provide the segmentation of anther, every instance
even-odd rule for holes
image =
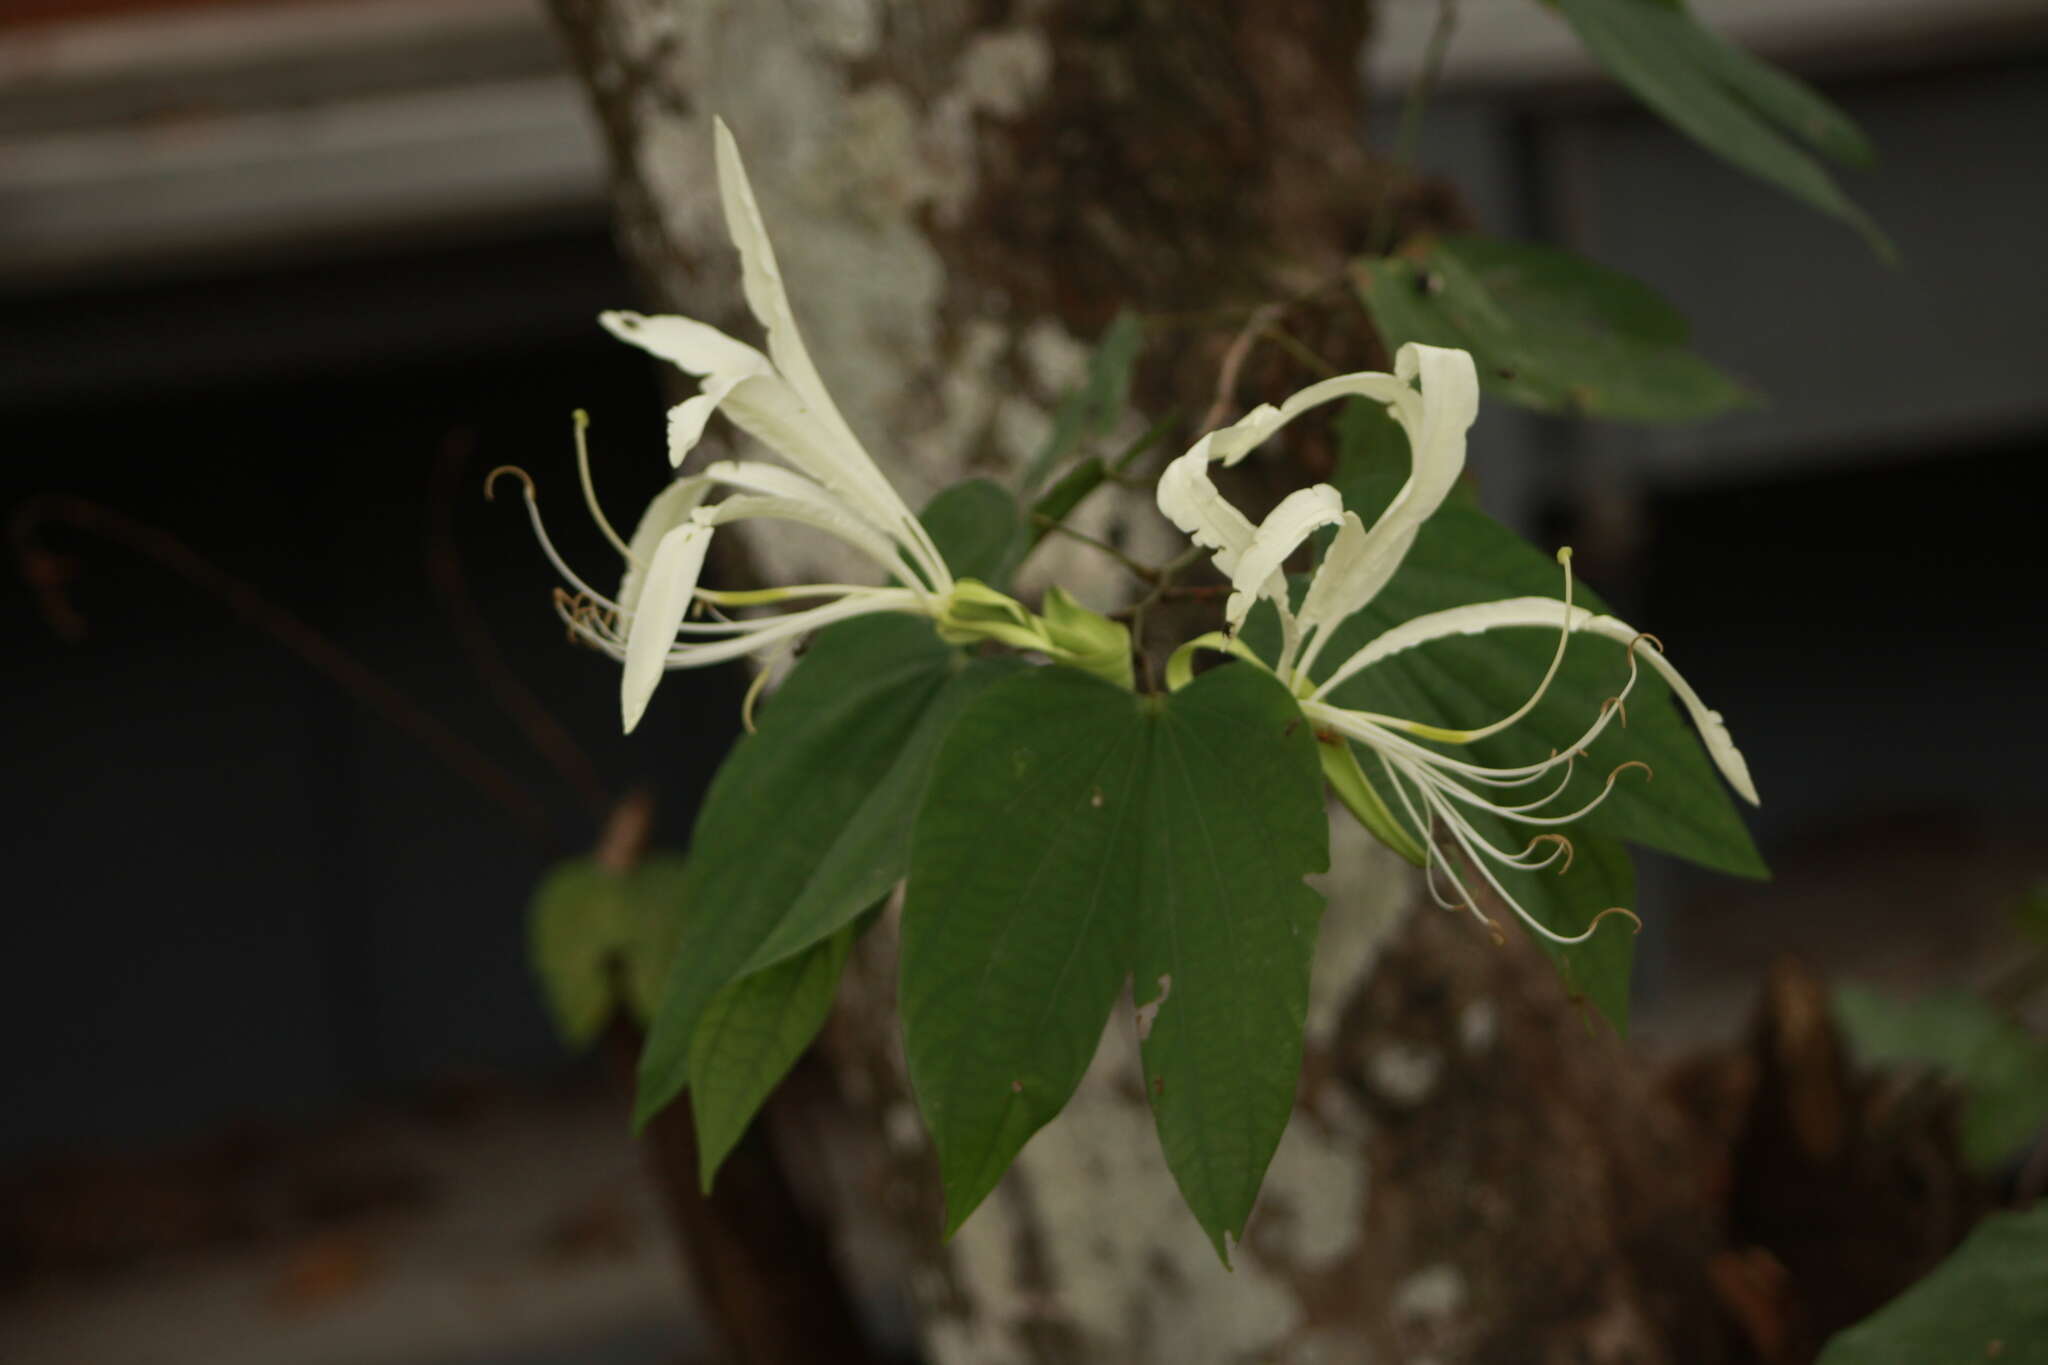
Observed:
[[[500,465],[486,475],[484,492],[487,500],[494,500],[494,486],[497,479],[502,475],[510,474],[520,480],[524,487],[524,496],[530,501],[536,497],[536,489],[534,481],[523,469],[515,465]]]
[[[1640,934],[1643,927],[1642,922],[1636,914],[1627,908],[1617,906],[1604,909],[1598,913],[1587,927],[1586,933],[1590,934],[1605,918],[1615,915],[1623,916],[1631,922],[1634,934]]]

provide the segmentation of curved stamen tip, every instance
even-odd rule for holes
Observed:
[[[1553,833],[1543,833],[1532,837],[1520,856],[1525,857],[1540,845],[1547,843],[1555,843],[1561,851],[1564,864],[1557,870],[1560,876],[1568,872],[1575,855],[1575,848],[1569,838],[1561,834]],[[1559,855],[1553,854],[1553,859]]]
[[[1649,632],[1638,632],[1630,642],[1628,648],[1632,654],[1637,645],[1647,642],[1661,654],[1667,653],[1666,647],[1659,637]]]
[[[749,734],[758,733],[758,728],[755,718],[755,711],[758,700],[764,690],[773,669],[764,661],[744,694],[741,710],[741,717],[744,729]]]
[[[1634,912],[1624,907],[1615,906],[1604,909],[1595,915],[1585,932],[1585,936],[1590,936],[1600,923],[1610,916],[1619,915],[1629,920],[1633,926],[1633,934],[1640,934],[1643,927],[1642,921]]]
[[[495,482],[503,475],[510,475],[520,480],[524,487],[523,494],[530,502],[536,498],[536,488],[533,478],[522,468],[515,465],[502,465],[493,469],[486,475],[484,489],[486,500],[494,500]]]
[[[1640,768],[1646,775],[1645,781],[1654,781],[1654,771],[1647,763],[1640,760],[1629,760],[1617,766],[1609,775],[1607,781],[1610,786],[1615,782],[1623,771],[1630,768]]]
[[[1604,699],[1601,709],[1602,716],[1610,709],[1618,712],[1620,725],[1625,730],[1628,726],[1628,721],[1625,700],[1622,696],[1615,696]]]

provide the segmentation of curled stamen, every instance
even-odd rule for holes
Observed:
[[[1639,760],[1629,760],[1619,765],[1610,773],[1607,781],[1610,787],[1621,772],[1632,767],[1642,769],[1646,775],[1646,781],[1654,781],[1654,771],[1646,762]]]
[[[1553,843],[1557,846],[1549,857],[1540,862],[1525,865],[1530,871],[1546,867],[1561,855],[1564,861],[1558,872],[1559,877],[1565,875],[1569,870],[1575,855],[1575,849],[1569,837],[1553,832],[1545,832],[1533,836],[1521,856],[1526,857],[1540,844]]]
[[[741,713],[743,727],[748,734],[757,733],[758,728],[754,718],[755,707],[759,697],[766,687],[772,669],[765,660],[747,688],[742,700]]]
[[[522,468],[515,465],[501,465],[491,470],[486,476],[484,483],[484,492],[487,500],[494,500],[494,486],[499,476],[508,474],[520,480],[524,486],[524,496],[530,501],[536,497],[536,488],[533,478]]]
[[[1615,906],[1604,909],[1594,916],[1585,933],[1588,937],[1606,917],[1617,915],[1623,916],[1631,922],[1634,934],[1640,934],[1643,927],[1642,921],[1635,913],[1624,907]]]

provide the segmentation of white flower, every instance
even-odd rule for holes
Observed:
[[[1272,601],[1281,623],[1281,644],[1272,671],[1294,692],[1320,739],[1325,769],[1339,795],[1369,828],[1428,870],[1431,892],[1448,905],[1435,880],[1441,871],[1463,907],[1485,916],[1434,831],[1534,930],[1555,943],[1581,942],[1594,928],[1568,938],[1537,922],[1502,885],[1493,867],[1539,868],[1569,854],[1569,844],[1551,831],[1584,816],[1611,792],[1618,768],[1591,802],[1578,810],[1553,812],[1577,759],[1621,711],[1642,657],[1666,680],[1689,713],[1720,773],[1752,805],[1758,800],[1749,772],[1718,713],[1708,710],[1651,638],[1619,620],[1572,605],[1569,551],[1563,551],[1565,601],[1526,596],[1427,613],[1388,630],[1317,678],[1313,675],[1324,648],[1340,623],[1368,604],[1399,568],[1423,523],[1436,511],[1463,471],[1466,433],[1478,413],[1478,386],[1472,358],[1464,351],[1411,344],[1399,349],[1394,374],[1356,373],[1326,380],[1205,436],[1164,471],[1157,490],[1160,510],[1213,556],[1233,587],[1224,612],[1230,634],[1206,636],[1182,648],[1168,669],[1174,687],[1190,675],[1190,650],[1221,647],[1261,663],[1234,635],[1260,597]],[[1208,476],[1211,461],[1233,464],[1305,410],[1350,395],[1383,403],[1411,443],[1411,473],[1404,486],[1369,530],[1327,484],[1289,494],[1257,527],[1220,495]],[[1332,705],[1326,698],[1345,681],[1389,657],[1434,640],[1526,626],[1559,630],[1558,646],[1545,677],[1523,706],[1487,727],[1459,730]],[[1454,757],[1431,744],[1456,748],[1501,732],[1525,718],[1547,692],[1573,634],[1597,635],[1622,643],[1629,656],[1629,681],[1572,746],[1546,760],[1514,767],[1491,767]],[[1317,529],[1338,529],[1296,612],[1292,609],[1283,564]],[[1485,812],[1539,832],[1520,853],[1495,847],[1474,827],[1471,811]],[[1393,818],[1340,737],[1364,747],[1397,797],[1407,824]],[[1533,787],[1548,790],[1530,800],[1501,794]]]
[[[596,506],[579,413],[578,444],[585,494],[600,527],[626,561],[616,599],[598,593],[561,562],[533,513],[536,530],[551,559],[579,596],[557,600],[574,633],[623,662],[621,704],[624,729],[633,730],[665,670],[703,666],[768,651],[833,622],[873,612],[906,611],[944,619],[957,584],[926,530],[888,482],[835,406],[800,338],[775,258],[731,132],[720,120],[715,130],[718,179],[727,227],[739,254],[747,305],[766,331],[767,354],[690,318],[614,312],[600,318],[611,334],[702,378],[701,392],[672,408],[668,422],[669,461],[679,467],[697,444],[714,410],[786,462],[722,460],[673,483],[651,502],[629,541],[620,538]],[[779,519],[826,532],[865,555],[901,586],[814,584],[749,592],[716,592],[698,584],[715,527],[747,518]],[[812,598],[823,602],[801,610],[747,619],[690,619],[693,604],[740,608]]]

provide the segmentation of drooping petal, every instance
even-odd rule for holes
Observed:
[[[1281,566],[1315,530],[1338,523],[1345,516],[1338,490],[1324,483],[1291,492],[1260,524],[1231,572],[1233,591],[1226,606],[1226,619],[1232,628],[1240,625],[1260,595],[1271,597],[1284,608],[1287,601],[1287,586]]]
[[[650,561],[636,609],[628,622],[621,683],[621,701],[624,730],[630,733],[637,725],[663,673],[669,651],[694,594],[713,529],[693,513],[691,520],[664,533]]]
[[[1386,631],[1337,667],[1318,687],[1315,697],[1321,698],[1352,675],[1395,654],[1435,640],[1517,627],[1559,628],[1565,605],[1553,598],[1523,597],[1452,608],[1419,616]],[[1746,764],[1720,714],[1710,709],[1654,644],[1640,654],[1666,682],[1685,707],[1714,763],[1731,786],[1751,804],[1759,804],[1759,797]],[[1646,639],[1643,633],[1621,620],[1573,606],[1569,612],[1569,631],[1600,636],[1633,648]]]
[[[661,542],[672,530],[688,521],[713,486],[708,479],[697,476],[673,481],[652,499],[643,513],[628,543],[626,564],[619,589],[617,606],[622,617],[634,615],[652,561]]]
[[[1201,546],[1212,550],[1217,568],[1227,575],[1235,572],[1240,557],[1256,533],[1253,524],[1216,489],[1208,474],[1209,452],[1201,442],[1170,463],[1160,476],[1156,493],[1157,505],[1164,516]]]

